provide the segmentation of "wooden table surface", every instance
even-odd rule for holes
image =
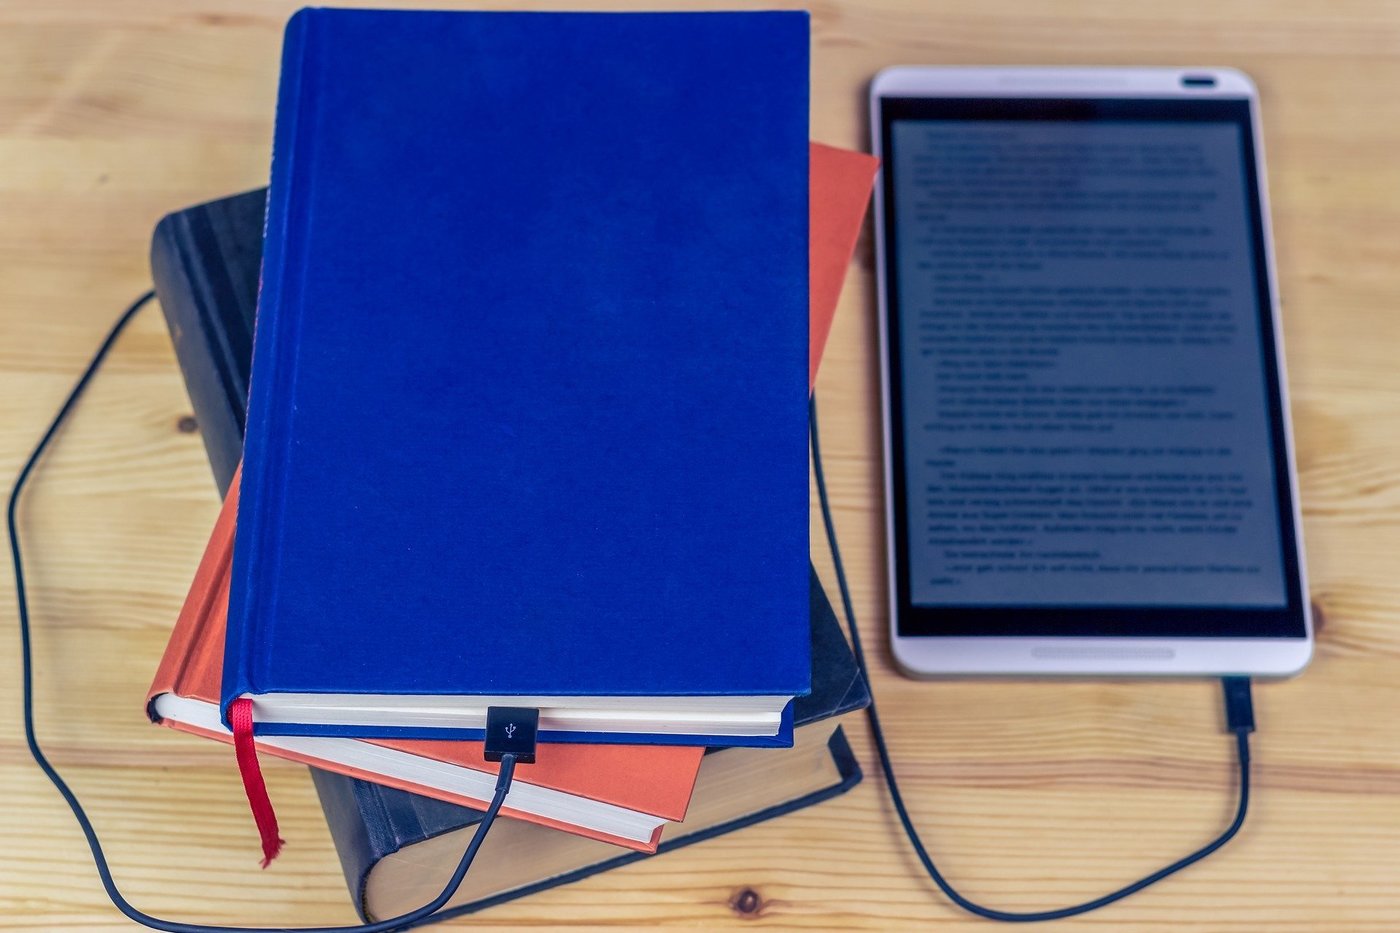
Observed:
[[[1245,68],[1261,86],[1312,588],[1320,629],[1317,659],[1302,677],[1257,688],[1256,798],[1244,833],[1224,851],[1153,890],[1062,929],[1400,930],[1400,345],[1400,4],[1380,2],[1224,2],[814,0],[813,138],[864,148],[864,87],[877,68],[896,63],[1222,64]],[[255,835],[226,749],[149,726],[141,701],[218,505],[160,313],[153,306],[132,326],[37,476],[21,514],[36,631],[37,709],[42,738],[89,808],[129,898],[165,918],[247,924],[352,922],[346,890],[305,767],[264,762],[289,845],[270,871],[258,870]],[[0,3],[0,473],[6,485],[117,312],[150,284],[146,251],[153,223],[171,209],[265,184],[282,23],[294,8],[287,2],[15,0]],[[1233,806],[1233,770],[1213,682],[909,682],[893,672],[885,649],[872,258],[866,241],[851,272],[818,388],[831,484],[861,625],[875,648],[873,679],[912,811],[944,868],[969,894],[1006,909],[1044,908],[1085,899],[1138,876],[1216,834]],[[840,799],[730,836],[488,911],[456,926],[891,928],[988,926],[954,909],[922,876],[897,827],[861,721],[850,728],[868,780]],[[131,928],[106,901],[76,824],[23,748],[15,610],[6,569],[0,604],[0,778],[5,830],[0,850],[0,929],[101,930]],[[758,894],[752,915],[732,906],[746,888]],[[815,559],[830,581],[826,549],[814,532]]]

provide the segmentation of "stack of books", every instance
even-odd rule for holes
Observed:
[[[467,14],[302,11],[287,28],[271,187],[170,214],[157,227],[151,255],[158,292],[224,504],[147,700],[154,722],[230,742],[230,704],[251,699],[258,751],[309,764],[356,907],[368,921],[419,908],[441,890],[490,798],[497,766],[482,757],[481,708],[506,701],[541,708],[539,762],[519,769],[507,805],[445,916],[486,906],[708,838],[838,795],[861,780],[838,720],[869,696],[807,555],[804,350],[809,389],[873,180],[873,159],[806,143],[807,35],[805,14]]]

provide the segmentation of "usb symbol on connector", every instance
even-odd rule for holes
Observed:
[[[489,761],[500,761],[503,754],[512,754],[520,764],[532,763],[535,758],[539,713],[538,709],[514,707],[488,707],[486,720],[484,757]]]

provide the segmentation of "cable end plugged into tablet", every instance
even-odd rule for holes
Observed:
[[[1255,731],[1255,722],[1252,698],[1251,681],[1249,677],[1239,676],[1222,677],[1227,726],[1227,730],[1233,733],[1246,735]]]

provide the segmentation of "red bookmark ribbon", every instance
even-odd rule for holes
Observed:
[[[262,866],[264,870],[278,854],[284,842],[279,835],[277,819],[268,794],[258,761],[253,733],[252,700],[245,697],[236,699],[230,705],[229,716],[233,734],[236,757],[246,796],[261,838],[263,856]]]

